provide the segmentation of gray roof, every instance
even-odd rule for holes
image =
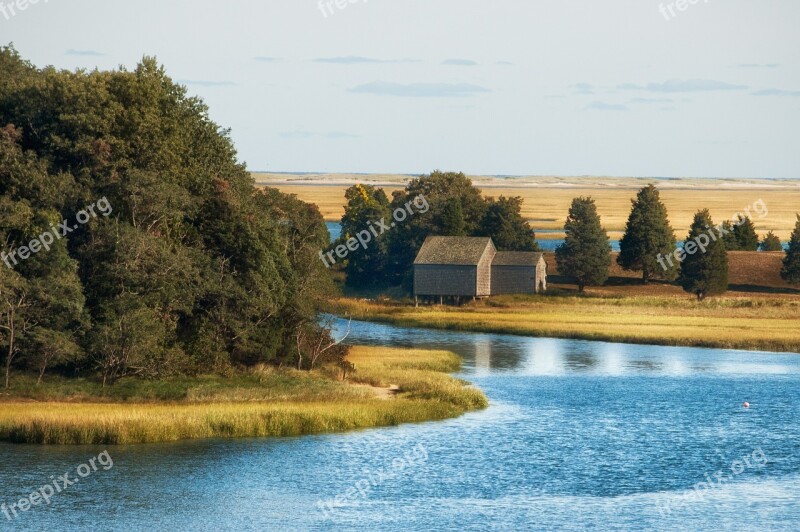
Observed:
[[[497,252],[492,263],[493,266],[536,266],[543,257],[543,253],[535,252]]]
[[[477,265],[489,247],[494,245],[489,237],[452,237],[428,236],[423,244],[414,262],[415,265]]]

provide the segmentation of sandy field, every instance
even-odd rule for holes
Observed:
[[[565,177],[537,176],[508,178],[487,176],[471,176],[475,184],[488,196],[520,196],[524,199],[523,213],[537,230],[561,230],[571,201],[576,196],[591,196],[596,200],[604,225],[612,239],[620,239],[630,210],[631,201],[638,189],[650,183],[657,184],[678,238],[685,237],[695,212],[702,208],[710,209],[714,222],[719,223],[750,207],[753,221],[760,236],[772,229],[783,240],[788,239],[800,208],[800,180],[671,178],[667,179],[602,177]],[[253,173],[258,185],[275,187],[286,193],[296,194],[302,200],[317,204],[326,220],[338,221],[342,215],[345,202],[344,195],[346,188],[356,183],[372,184],[383,187],[388,194],[400,189],[414,176],[382,174],[357,175],[353,174],[308,174],[304,175]],[[537,239],[562,238],[564,233],[537,233]],[[753,207],[760,200],[767,208],[759,211]],[[758,216],[765,211],[767,216]]]

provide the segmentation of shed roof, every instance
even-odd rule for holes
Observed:
[[[488,247],[493,245],[490,237],[452,237],[428,236],[423,244],[414,262],[415,265],[477,265],[485,253]]]
[[[535,252],[497,252],[492,263],[493,266],[536,266],[543,257],[543,253]]]

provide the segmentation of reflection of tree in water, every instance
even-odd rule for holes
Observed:
[[[658,372],[664,367],[663,363],[652,360],[630,360],[626,363],[629,367],[634,368],[638,370],[650,372]]]
[[[596,354],[588,352],[567,352],[564,356],[566,367],[577,372],[588,371],[592,370],[599,364]]]

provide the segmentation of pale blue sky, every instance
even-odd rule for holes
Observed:
[[[793,0],[702,0],[670,16],[666,0],[360,0],[322,13],[318,0],[138,0],[43,0],[7,18],[0,13],[0,43],[14,42],[21,54],[41,66],[49,64],[68,69],[131,67],[145,54],[157,56],[173,78],[183,82],[210,105],[212,119],[231,130],[241,157],[252,170],[287,171],[423,173],[437,168],[479,174],[771,177],[800,177],[800,31],[800,2]]]

